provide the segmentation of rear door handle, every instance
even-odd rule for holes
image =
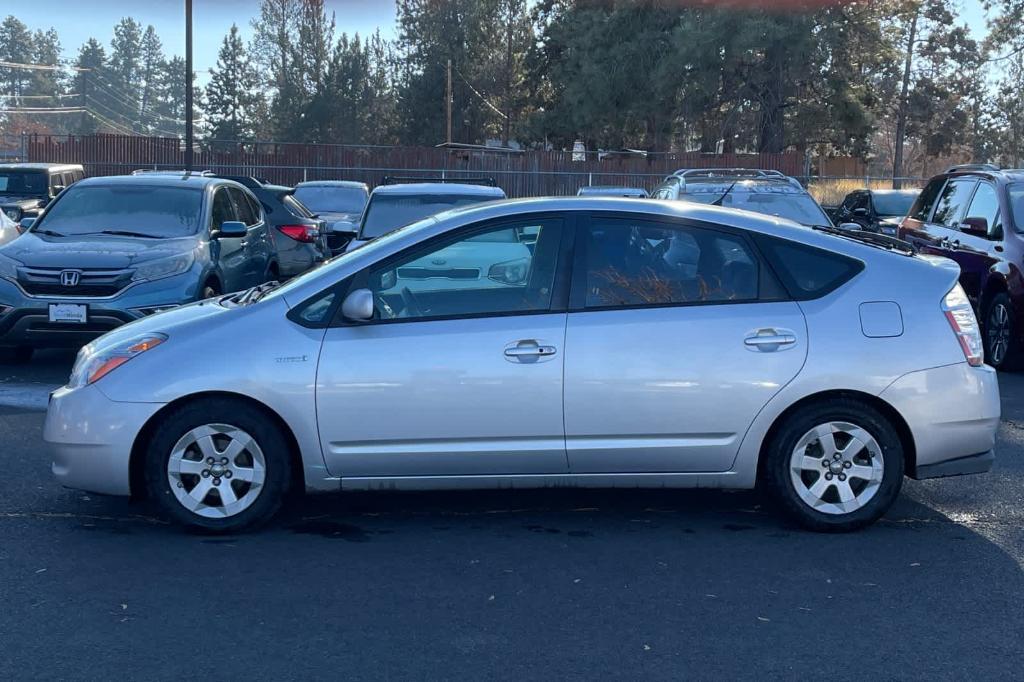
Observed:
[[[748,350],[755,351],[771,352],[794,346],[796,342],[796,336],[792,331],[783,329],[763,328],[756,331],[750,334],[744,339],[744,343]]]

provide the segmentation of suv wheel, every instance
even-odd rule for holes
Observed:
[[[984,316],[984,341],[985,361],[998,369],[1013,369],[1019,366],[1020,354],[1020,343],[1017,337],[1013,308],[1007,294],[1001,293],[993,297],[989,304]]]
[[[290,483],[290,468],[288,444],[280,431],[263,412],[241,401],[207,399],[195,401],[173,411],[156,428],[146,454],[145,473],[147,492],[170,517],[184,524],[210,532],[234,532],[262,524],[270,519],[280,507]]]
[[[904,472],[904,453],[898,434],[886,418],[868,405],[849,399],[833,399],[804,407],[789,416],[776,433],[768,447],[764,473],[771,492],[785,512],[804,527],[818,531],[849,531],[868,525],[883,515],[899,494]]]

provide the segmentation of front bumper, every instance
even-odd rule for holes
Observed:
[[[1001,411],[997,372],[989,366],[971,367],[966,362],[911,373],[899,378],[879,396],[895,408],[905,420],[913,437],[916,453],[916,464],[906,472],[912,478],[927,478],[985,472],[989,470],[994,459],[994,449]]]
[[[144,317],[138,309],[183,304],[195,300],[199,278],[191,272],[155,281],[133,284],[112,297],[84,297],[52,295],[40,296],[28,296],[16,283],[0,278],[0,310],[7,308],[0,316],[0,346],[27,346],[35,348],[78,348],[119,326]],[[88,321],[84,324],[52,323],[48,320],[50,303],[74,303],[88,305]]]
[[[51,395],[44,424],[43,437],[53,457],[51,469],[58,482],[67,487],[98,493],[116,495],[130,495],[129,459],[135,439],[145,424],[164,404],[158,403],[133,403],[111,401],[95,384],[76,389],[60,388]]]

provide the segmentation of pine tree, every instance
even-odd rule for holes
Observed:
[[[256,133],[256,121],[253,117],[260,114],[262,97],[260,93],[259,79],[249,59],[239,34],[238,27],[233,24],[220,49],[217,62],[206,90],[206,116],[211,138],[215,140],[240,140],[253,138]]]
[[[98,121],[92,114],[97,113],[94,100],[99,96],[94,85],[96,74],[104,69],[106,65],[106,54],[103,45],[94,38],[89,38],[80,48],[74,64],[77,69],[73,75],[71,90],[78,94],[77,100],[86,108],[88,113],[83,114],[78,124],[72,127],[80,134],[94,134],[100,130],[100,125]]]
[[[0,25],[0,60],[19,64],[33,63],[33,44],[32,35],[27,26],[15,17],[11,15],[6,17]],[[0,67],[0,95],[5,95],[16,98],[20,96],[29,94],[32,79],[30,71],[11,67]],[[18,104],[18,99],[6,99],[8,103]]]
[[[146,29],[141,41],[140,66],[141,93],[139,97],[139,113],[142,120],[157,128],[162,127],[160,117],[153,114],[154,101],[160,89],[160,78],[163,72],[166,61],[163,53],[162,44],[153,26],[149,25]]]

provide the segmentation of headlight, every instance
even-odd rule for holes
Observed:
[[[19,263],[12,259],[2,255],[0,255],[0,278],[4,278],[14,280],[17,278],[17,267]]]
[[[136,270],[132,278],[134,282],[155,280],[179,274],[187,271],[193,265],[195,255],[191,252],[186,253],[141,264]]]
[[[493,281],[510,285],[520,285],[525,283],[529,274],[530,264],[530,259],[526,258],[523,258],[495,264],[489,268],[487,276]]]
[[[68,383],[68,388],[79,388],[94,383],[131,359],[162,344],[168,337],[163,334],[155,333],[140,336],[99,352],[93,352],[91,345],[87,346],[79,353],[71,373]]]

